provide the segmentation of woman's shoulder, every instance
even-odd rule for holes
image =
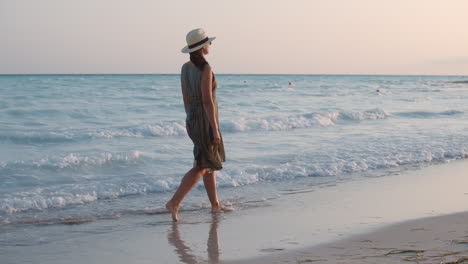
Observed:
[[[183,71],[189,67],[193,65],[194,64],[190,61],[185,62],[182,66],[181,69]]]
[[[181,73],[188,72],[196,71],[199,72],[201,71],[195,66],[196,65],[192,63],[194,62],[189,61],[185,63],[184,63],[181,68]]]
[[[180,73],[181,73],[181,76],[186,76],[193,70],[189,69],[191,68],[191,62],[189,61],[187,62],[182,65]]]
[[[201,72],[207,72],[211,74],[212,73],[212,69],[210,65],[208,64],[205,65],[203,71],[201,71],[192,63],[194,62],[188,61],[182,65],[181,69],[181,73],[185,72],[189,70],[195,70]]]

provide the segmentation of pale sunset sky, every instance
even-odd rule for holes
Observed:
[[[135,73],[179,73],[181,65],[188,60],[188,55],[179,51],[185,44],[186,32],[202,26],[209,35],[217,37],[207,58],[216,73],[357,74],[468,75],[468,0],[238,0],[234,1],[212,0],[188,1],[124,0],[0,0],[0,74]]]

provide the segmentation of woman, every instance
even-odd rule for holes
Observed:
[[[219,128],[218,109],[216,98],[216,90],[217,84],[211,68],[204,56],[208,54],[211,43],[216,37],[208,38],[203,29],[196,29],[189,32],[186,38],[187,42],[187,46],[182,49],[182,53],[190,53],[190,61],[184,64],[181,71],[181,84],[186,116],[186,126],[187,132],[194,144],[193,154],[195,158],[194,167],[187,172],[183,178],[180,185],[172,198],[166,205],[167,210],[172,214],[173,221],[178,222],[178,212],[180,203],[188,193],[196,184],[203,175],[204,185],[211,203],[213,213],[233,210],[220,204],[217,195],[215,170],[222,170],[222,164],[225,160],[224,146]]]

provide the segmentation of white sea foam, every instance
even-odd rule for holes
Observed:
[[[39,162],[34,162],[33,164],[39,167],[43,166],[63,168],[72,168],[80,166],[102,166],[109,163],[116,162],[122,163],[123,162],[129,162],[137,160],[141,155],[140,151],[135,151],[129,154],[122,154],[102,153],[98,155],[94,156],[90,156],[72,153],[60,159],[56,160],[50,160],[46,159]]]
[[[376,108],[364,111],[341,111],[335,112],[313,113],[280,117],[273,116],[260,118],[240,118],[233,120],[221,120],[221,127],[224,132],[237,132],[257,130],[275,131],[295,129],[296,128],[308,128],[316,126],[328,126],[335,125],[337,121],[343,120],[350,121],[360,121],[382,119],[388,118],[391,115],[381,108]],[[159,124],[150,124],[133,128],[127,128],[119,130],[112,130],[96,131],[89,134],[92,136],[109,138],[122,136],[133,137],[158,136],[177,136],[186,135],[185,122],[177,122],[167,122]]]
[[[36,132],[23,131],[8,132],[0,133],[0,140],[5,140],[20,144],[51,143],[59,143],[79,141],[86,139],[99,138],[104,138],[109,139],[121,137],[128,137],[139,138],[150,137],[181,136],[186,135],[185,123],[173,121],[156,124],[147,124],[135,127],[119,128],[97,129],[77,129]],[[360,121],[382,119],[388,118],[391,115],[383,109],[378,108],[365,111],[345,111],[318,113],[313,113],[280,117],[273,116],[260,118],[240,118],[233,120],[221,120],[221,127],[224,132],[237,132],[261,130],[270,131],[274,131],[289,130],[299,128],[308,128],[316,126],[330,126],[335,125],[340,121]]]
[[[275,131],[296,129],[297,128],[308,128],[316,126],[330,126],[335,125],[340,121],[360,121],[382,119],[388,118],[391,115],[384,110],[385,109],[378,108],[360,112],[347,111],[323,113],[312,113],[300,115],[281,117],[253,118],[243,118],[235,120],[221,122],[222,131],[232,132],[236,132],[258,130]]]
[[[158,124],[147,124],[135,127],[116,129],[97,130],[89,132],[88,135],[92,137],[112,138],[115,137],[138,137],[136,138],[145,137],[173,136],[185,135],[186,133],[185,122],[165,122]]]
[[[86,129],[64,129],[48,131],[8,131],[0,132],[0,141],[10,141],[17,144],[25,144],[62,143],[69,143],[96,138],[104,138],[109,139],[123,137],[142,138],[147,137],[176,136],[185,135],[186,131],[184,122],[167,122],[162,124],[147,124],[135,127],[121,128]]]
[[[396,168],[408,165],[419,165],[432,162],[446,162],[451,160],[468,158],[468,149],[460,148],[447,149],[434,147],[414,152],[389,153],[382,156],[376,156],[369,153],[364,157],[356,155],[346,159],[332,156],[324,160],[301,160],[280,164],[276,166],[269,166],[250,164],[241,169],[237,168],[221,170],[218,175],[218,185],[226,187],[235,187],[263,182],[282,181],[304,177],[333,177],[352,173],[385,169]]]
[[[364,172],[375,173],[383,169],[399,168],[409,165],[419,165],[434,162],[445,162],[456,159],[468,158],[468,149],[450,145],[445,147],[437,146],[428,146],[422,149],[411,151],[404,149],[400,152],[390,152],[376,155],[371,152],[364,154],[349,155],[345,153],[330,155],[325,158],[321,158],[308,155],[299,157],[294,161],[274,165],[246,164],[241,167],[228,167],[218,172],[217,177],[218,186],[224,188],[234,188],[242,186],[267,182],[279,182],[290,181],[298,178],[313,177],[342,177],[351,173]],[[142,195],[150,193],[173,192],[179,184],[179,179],[172,177],[155,178],[151,177],[145,177],[118,181],[106,182],[98,185],[82,183],[72,185],[58,186],[47,188],[37,188],[28,192],[21,192],[0,196],[0,212],[12,214],[30,210],[43,210],[53,208],[60,208],[89,203],[103,199],[114,199],[130,195]],[[74,155],[69,155],[63,159],[63,164],[55,166],[73,167],[85,161],[81,158]],[[135,152],[130,159],[138,158],[141,153]],[[110,160],[111,156],[103,159]]]
[[[172,190],[176,187],[175,182],[169,182],[166,180],[149,180],[137,182],[128,181],[121,183],[103,183],[98,186],[94,185],[78,184],[75,185],[57,186],[49,188],[36,188],[27,192],[18,192],[14,194],[0,196],[0,212],[9,214],[13,214],[31,210],[37,210],[41,211],[46,209],[61,208],[89,203],[103,199],[115,199],[123,196],[144,194],[156,192],[162,192]]]
[[[0,210],[8,214],[12,214],[24,211],[31,210],[42,210],[52,208],[62,208],[66,206],[82,204],[88,203],[97,200],[97,196],[95,192],[83,194],[61,193],[53,193],[45,195],[38,193],[21,193],[16,197],[6,198],[0,199]]]

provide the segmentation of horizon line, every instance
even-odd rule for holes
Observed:
[[[323,74],[315,73],[216,73],[216,75],[298,75],[321,76],[437,76],[464,77],[468,77],[468,75],[458,74],[354,74],[332,73],[327,73]],[[45,76],[68,75],[180,75],[180,73],[18,73],[4,74],[0,73],[0,76]]]

